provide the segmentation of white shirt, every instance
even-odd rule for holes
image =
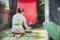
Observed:
[[[20,22],[21,24],[24,23],[24,25],[27,29],[28,28],[25,17],[21,14],[17,13],[19,14],[14,15],[12,20],[12,24],[15,22]]]
[[[27,25],[25,17],[21,14],[19,13],[14,15],[12,19],[12,28],[11,31],[13,31],[13,32],[21,32],[24,31],[23,26],[22,26],[24,24],[24,25],[26,28],[30,28]],[[15,25],[17,22],[19,25]],[[22,24],[22,23],[24,23]],[[18,29],[20,29],[18,30]],[[20,30],[20,31],[19,31]]]

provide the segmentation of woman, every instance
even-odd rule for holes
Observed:
[[[21,35],[25,34],[25,32],[23,28],[22,23],[26,28],[27,29],[31,29],[31,28],[27,26],[26,20],[24,16],[23,15],[24,10],[23,9],[19,9],[18,7],[18,13],[13,16],[12,21],[12,29],[11,30],[14,35],[14,36],[20,34]]]

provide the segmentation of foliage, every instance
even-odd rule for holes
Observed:
[[[41,24],[44,20],[44,0],[38,0],[38,20]]]
[[[0,13],[2,13],[2,11],[3,11],[5,7],[5,3],[4,3],[0,1]]]

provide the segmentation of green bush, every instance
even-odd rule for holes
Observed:
[[[41,24],[44,20],[44,0],[38,0],[38,20]]]
[[[0,15],[2,13],[5,7],[5,3],[4,3],[0,1]]]

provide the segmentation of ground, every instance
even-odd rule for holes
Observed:
[[[48,38],[47,31],[39,28],[35,29],[32,29],[32,33],[27,33],[24,35],[20,37],[15,37],[11,36],[13,35],[10,30],[10,29],[5,30],[0,33],[0,40],[48,40]]]

